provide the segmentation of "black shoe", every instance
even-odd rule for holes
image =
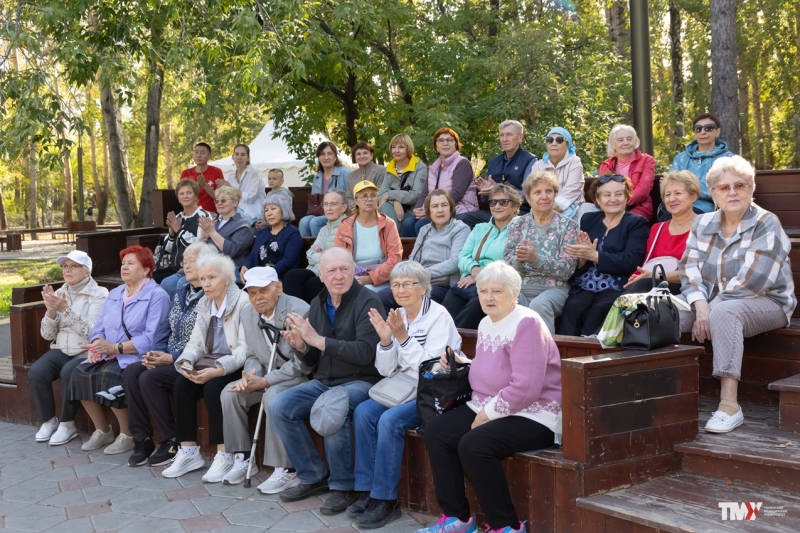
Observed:
[[[359,496],[353,504],[346,508],[346,513],[348,517],[355,518],[364,512],[368,508],[370,503],[372,500],[369,496],[368,490],[363,492],[359,492]]]
[[[325,501],[321,507],[320,512],[325,515],[334,515],[343,512],[361,496],[362,492],[358,491],[347,491],[333,490],[330,496]]]
[[[402,514],[398,500],[370,500],[377,503],[372,505],[363,513],[357,517],[356,522],[358,526],[367,529],[381,528],[389,522],[400,518]]]
[[[321,494],[329,491],[327,476],[325,478],[317,482],[310,484],[301,484],[291,488],[287,489],[280,493],[280,498],[282,501],[289,502],[298,501],[314,495]]]
[[[128,466],[134,467],[143,465],[147,463],[149,457],[155,449],[155,446],[151,438],[147,438],[142,441],[134,441],[134,451],[128,460]]]
[[[149,465],[154,467],[164,465],[170,463],[174,458],[177,453],[177,447],[174,441],[170,440],[162,441],[157,451],[149,457]]]

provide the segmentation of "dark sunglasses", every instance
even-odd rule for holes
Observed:
[[[488,202],[489,206],[492,207],[499,204],[500,206],[505,207],[509,205],[510,199],[490,199]]]
[[[695,133],[699,133],[704,130],[704,131],[709,132],[710,132],[715,130],[719,128],[714,124],[706,124],[702,125],[695,125],[693,129]]]
[[[560,136],[556,137],[552,136],[548,136],[544,139],[546,144],[551,144],[554,142],[560,145],[564,143],[566,139],[565,138]]]
[[[597,179],[600,184],[605,184],[612,180],[616,182],[625,182],[625,177],[621,175],[605,175],[603,176],[599,176]]]

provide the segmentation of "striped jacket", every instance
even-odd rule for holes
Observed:
[[[690,304],[702,299],[709,301],[712,307],[719,301],[765,296],[779,304],[789,320],[797,304],[789,258],[790,242],[778,219],[773,213],[751,204],[733,235],[726,240],[721,231],[722,212],[718,211],[698,216],[694,223],[679,269],[682,286],[682,293]]]

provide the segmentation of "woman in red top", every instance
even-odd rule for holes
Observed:
[[[666,209],[673,216],[670,221],[655,224],[651,229],[647,244],[647,252],[644,263],[663,257],[665,261],[658,261],[666,268],[666,279],[669,283],[670,293],[679,295],[681,287],[677,265],[684,253],[691,228],[697,215],[693,209],[693,205],[700,195],[700,181],[691,171],[683,170],[665,174],[662,178],[660,186],[661,193]],[[630,277],[624,292],[629,294],[649,292],[652,288],[652,269],[639,267]],[[673,263],[667,257],[676,259]]]
[[[600,165],[598,175],[620,175],[630,178],[633,185],[633,193],[628,202],[627,211],[643,216],[649,221],[653,213],[653,205],[650,195],[655,177],[655,161],[653,157],[639,150],[640,141],[633,127],[626,125],[614,125],[609,136],[608,149],[609,158]]]

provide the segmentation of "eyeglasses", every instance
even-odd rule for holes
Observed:
[[[563,144],[566,140],[564,137],[558,136],[547,136],[545,139],[545,144],[549,145],[550,144],[554,143],[554,142],[559,145]]]
[[[732,185],[722,185],[714,187],[717,192],[723,194],[729,194],[732,188],[737,195],[744,191],[748,188],[747,184],[743,182],[738,182]]]
[[[62,264],[61,267],[62,270],[74,270],[79,268],[83,268],[82,265],[73,263],[74,264]]]
[[[180,266],[183,267],[189,265],[193,265],[196,263],[196,259],[185,259],[180,262]]]
[[[597,178],[598,182],[601,184],[605,184],[612,180],[616,182],[620,182],[620,183],[625,181],[625,177],[621,175],[605,175]]]
[[[510,199],[490,199],[488,202],[489,206],[492,207],[499,205],[502,207],[505,207],[509,205]]]
[[[454,143],[457,141],[453,138],[440,137],[435,141],[438,143],[445,144],[449,144]]]
[[[400,288],[404,289],[405,291],[409,291],[413,289],[415,285],[419,285],[419,282],[406,282],[402,283],[392,283],[390,286],[391,290],[395,291],[400,290]]]
[[[693,129],[695,133],[700,133],[701,131],[710,132],[715,130],[719,128],[714,124],[704,124],[702,125],[695,125]]]
[[[324,208],[330,207],[334,207],[342,204],[344,202],[324,202],[323,205]]]
[[[357,198],[364,200],[376,200],[378,197],[379,196],[375,194],[372,194],[368,195],[361,195]]]
[[[218,198],[214,200],[215,204],[223,204],[228,202],[229,200],[226,198]]]

